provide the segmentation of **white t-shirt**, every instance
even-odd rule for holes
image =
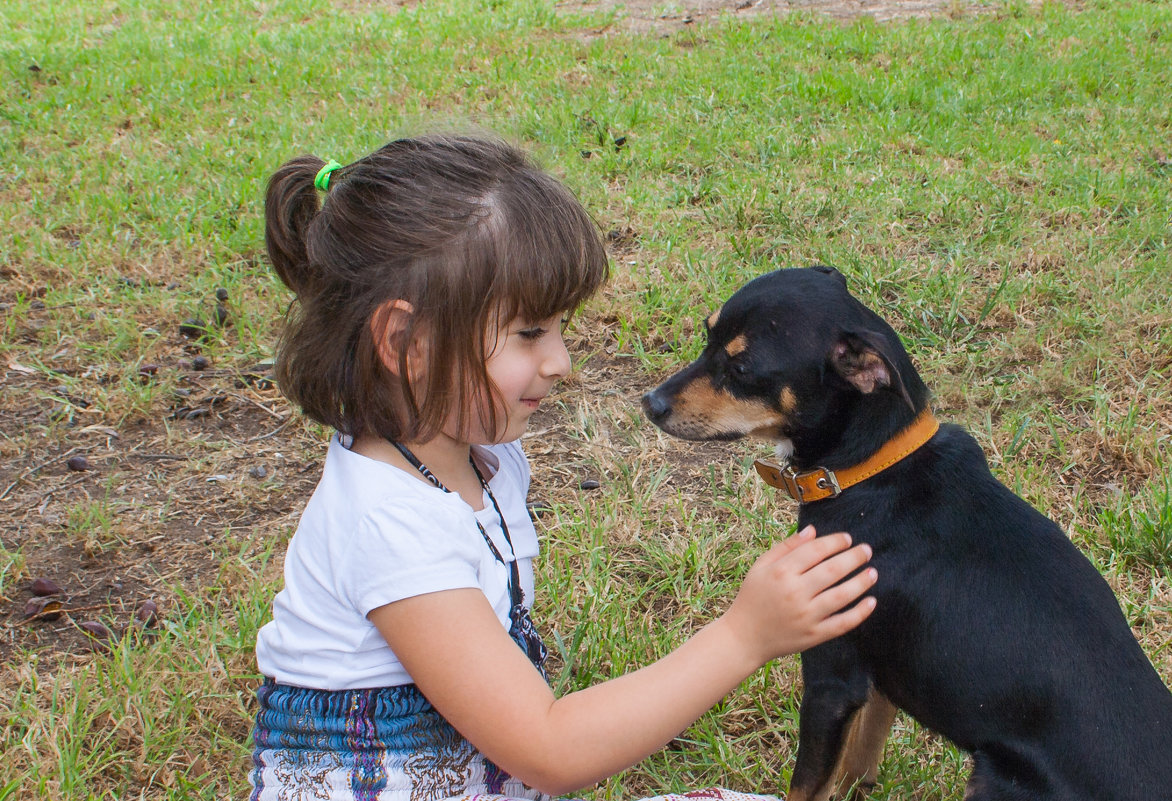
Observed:
[[[513,548],[505,540],[495,508],[485,494],[483,510],[475,512],[457,494],[445,492],[396,467],[352,452],[337,434],[331,438],[321,480],[308,503],[286,553],[284,568],[285,586],[274,599],[273,620],[259,630],[256,649],[259,672],[283,684],[327,690],[385,687],[412,683],[412,679],[366,614],[378,607],[405,598],[442,590],[480,587],[506,630],[510,627],[509,568],[496,560],[475,523],[478,519],[507,563],[516,556],[527,607],[533,598],[532,560],[538,553],[538,539],[525,505],[530,477],[529,466],[518,442],[475,448],[479,463],[488,467],[487,481],[505,517]]]

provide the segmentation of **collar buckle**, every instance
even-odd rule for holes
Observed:
[[[819,499],[837,497],[842,490],[835,472],[823,467],[817,467],[803,473],[797,473],[791,465],[787,465],[787,469],[792,475],[796,485],[800,488],[803,495],[811,493],[805,481],[812,480],[815,488],[826,494],[821,495]],[[804,497],[800,497],[798,501],[805,501]]]
[[[758,459],[755,464],[757,471],[770,486],[784,490],[795,500],[802,503],[838,496],[842,490],[839,480],[835,472],[823,467],[817,467],[808,471],[798,472],[789,461],[783,464],[771,459]]]

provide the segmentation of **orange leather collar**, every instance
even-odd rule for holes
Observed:
[[[773,487],[785,490],[792,498],[800,503],[807,503],[837,496],[844,489],[867,479],[896,463],[912,453],[929,440],[938,431],[939,425],[929,409],[925,409],[909,426],[897,434],[874,454],[863,462],[855,466],[835,471],[820,467],[799,473],[789,464],[782,464],[772,459],[760,459],[755,462],[756,469],[765,482]]]

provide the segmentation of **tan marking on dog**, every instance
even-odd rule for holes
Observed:
[[[712,313],[707,319],[707,325],[710,330],[715,327],[719,319],[720,311],[719,309]]]
[[[896,716],[897,708],[883,695],[872,688],[864,705],[851,719],[835,772],[836,797],[844,798],[859,799],[865,796],[867,790],[877,782],[878,768],[886,741]]]
[[[742,333],[726,344],[725,350],[729,357],[734,357],[748,349],[748,341],[745,335]]]
[[[712,437],[729,434],[766,436],[784,422],[783,416],[763,402],[737,399],[726,391],[716,389],[708,380],[697,380],[677,394],[673,401],[673,412],[665,430],[669,433],[696,438]]]
[[[797,407],[797,398],[795,393],[791,387],[786,386],[782,388],[779,398],[779,405],[782,411],[788,416],[792,415]]]
[[[845,722],[840,750],[832,770],[825,776],[815,777],[816,785],[804,787],[791,786],[787,798],[791,801],[830,801],[834,799],[848,799],[852,801],[861,801],[878,777],[878,766],[887,737],[897,711],[895,706],[884,696],[872,687],[862,706]]]

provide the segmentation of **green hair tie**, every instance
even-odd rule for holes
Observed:
[[[328,191],[329,182],[331,173],[343,167],[343,165],[331,158],[318,172],[314,180],[314,186],[323,192]]]

